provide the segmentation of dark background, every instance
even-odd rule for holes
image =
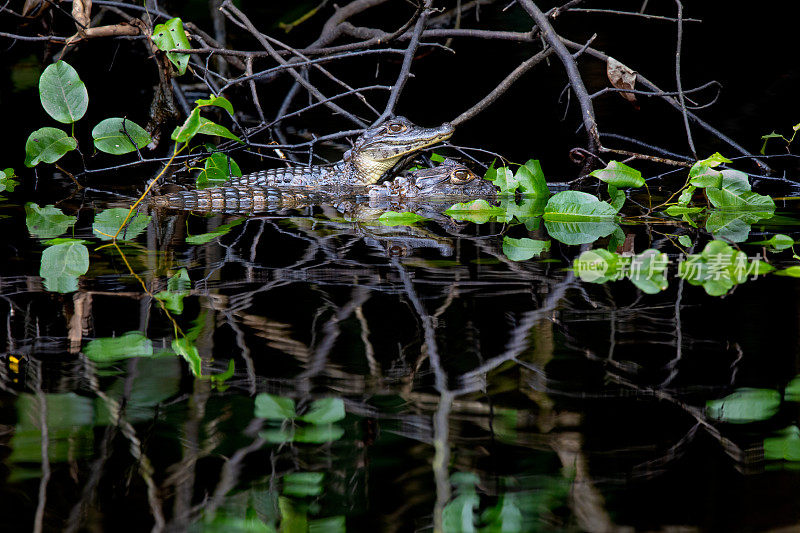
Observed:
[[[718,102],[698,115],[754,153],[761,149],[761,136],[774,130],[788,135],[798,121],[796,39],[793,35],[795,20],[780,2],[746,9],[731,9],[729,2],[686,2],[684,17],[704,20],[685,24],[682,60],[683,88],[688,89],[716,79],[724,86]],[[569,148],[585,144],[574,99],[564,121],[565,103],[557,99],[567,83],[562,65],[552,55],[547,66],[540,64],[527,73],[501,99],[458,130],[452,142],[499,152],[516,163],[538,157],[547,175],[557,179],[574,175],[580,169],[568,159]],[[453,41],[454,54],[439,48],[421,48],[397,110],[418,123],[431,125],[452,119],[478,101],[521,62],[537,50],[530,44],[460,38]],[[96,40],[77,46],[64,58],[78,69],[90,92],[90,107],[86,117],[76,125],[76,135],[86,156],[91,155],[89,136],[92,125],[108,116],[126,116],[142,124],[147,122],[153,87],[158,82],[154,62],[148,58],[141,41]],[[672,22],[600,13],[564,13],[555,21],[555,29],[578,43],[598,34],[592,45],[635,69],[665,90],[675,90],[674,64],[677,27]],[[3,165],[16,167],[23,176],[31,173],[22,166],[25,139],[32,130],[46,125],[59,126],[41,110],[35,84],[47,48],[39,43],[12,43],[4,38],[0,79],[0,107],[6,121]],[[689,152],[681,115],[657,98],[641,98],[639,112],[616,94],[606,94],[593,102],[601,133],[620,133],[688,156]],[[331,5],[288,34],[276,26],[278,21],[290,21],[318,3],[312,2],[242,2],[240,6],[262,30],[298,47],[311,43],[332,11]],[[332,71],[352,83],[374,83],[378,71],[383,82],[392,82],[399,68],[401,57],[395,54],[381,59],[349,60],[330,65]],[[462,22],[463,27],[524,31],[532,27],[528,16],[516,5],[502,12],[503,3],[482,7],[479,22],[470,13]],[[375,8],[353,20],[354,24],[392,29],[413,14],[413,7],[400,0]],[[161,2],[158,7],[212,31],[206,1]],[[351,126],[332,118],[328,111],[316,111],[286,123],[292,128],[324,133]],[[586,55],[578,61],[590,92],[608,85],[604,64]],[[288,78],[258,86],[267,117],[273,116],[289,84]],[[699,158],[718,150],[728,156],[739,155],[698,127],[692,126]],[[229,30],[232,48],[258,50],[258,44],[234,27]],[[2,30],[30,34],[44,32],[37,22],[27,27],[16,27],[16,20],[1,16]],[[254,117],[247,90],[228,93],[237,110]],[[648,6],[649,13],[675,17],[675,3],[664,2]],[[590,3],[584,7],[638,10],[639,2],[613,2],[608,6]],[[55,17],[54,27],[67,36],[74,28],[64,16]],[[382,108],[384,94],[371,93],[375,107]],[[243,170],[248,171],[259,162],[242,157]],[[784,151],[779,141],[772,141],[771,153]],[[714,90],[697,97],[707,103]],[[607,146],[630,148],[610,139]],[[87,164],[94,168],[106,165],[90,159]],[[780,163],[777,168],[795,170],[790,164]],[[351,103],[350,109],[365,111]],[[551,5],[539,3],[543,11]],[[59,45],[49,51],[59,53]]]

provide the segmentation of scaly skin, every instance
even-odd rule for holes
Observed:
[[[151,203],[158,208],[162,208],[211,212],[248,213],[298,207],[312,203],[346,204],[360,192],[352,188],[326,192],[254,186],[223,186],[199,190],[178,192],[152,198]],[[421,169],[387,183],[368,187],[366,191],[374,208],[379,209],[382,204],[398,204],[407,200],[424,203],[428,198],[455,199],[465,201],[471,198],[491,196],[497,193],[497,188],[489,182],[480,178],[463,165],[447,159],[442,165],[427,169]]]
[[[409,174],[379,185],[373,185],[368,190],[370,199],[394,198],[417,199],[422,200],[434,197],[455,197],[461,199],[466,199],[493,196],[497,194],[498,188],[488,180],[482,179],[461,163],[450,159],[446,159],[440,165],[426,169],[420,169]]]
[[[332,165],[320,166],[300,166],[260,171],[229,180],[229,186],[289,187],[294,188],[317,188],[342,185],[351,186],[364,186],[376,183],[404,156],[447,139],[453,134],[454,128],[448,123],[435,128],[423,128],[415,125],[403,117],[397,117],[365,131],[355,142],[353,148],[345,153],[342,160]]]

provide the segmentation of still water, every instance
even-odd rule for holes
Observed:
[[[117,247],[93,230],[102,211],[131,202],[83,192],[49,209],[23,190],[8,194],[0,206],[3,258],[0,267],[0,303],[5,311],[0,392],[1,499],[4,528],[79,531],[432,531],[654,531],[658,530],[763,531],[800,523],[798,400],[798,279],[755,273],[716,296],[676,274],[685,253],[699,253],[708,241],[687,224],[624,222],[611,248],[639,254],[650,248],[666,254],[667,269],[656,281],[623,279],[602,283],[573,269],[575,259],[588,250],[609,247],[610,231],[594,243],[564,244],[564,231],[534,220],[439,216],[408,226],[388,226],[322,205],[248,216],[157,213],[135,220]],[[779,202],[776,216],[735,228],[752,242],[781,233],[797,239],[797,209]],[[549,241],[549,247],[527,260],[512,260],[503,235]],[[760,255],[779,268],[792,264],[791,251],[771,254],[766,245],[739,245],[749,258]],[[688,248],[675,243],[682,234],[691,240]]]

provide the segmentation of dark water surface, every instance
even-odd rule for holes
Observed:
[[[318,206],[247,217],[158,212],[137,238],[110,248],[91,231],[95,212],[113,205],[87,194],[58,205],[78,222],[62,236],[86,240],[91,266],[73,291],[53,292],[52,281],[38,276],[44,241],[29,234],[22,189],[0,205],[4,260],[0,266],[0,301],[6,309],[0,391],[3,466],[1,506],[6,526],[22,531],[38,520],[47,530],[146,530],[163,522],[167,529],[218,530],[356,531],[469,530],[473,523],[495,531],[657,529],[766,530],[800,522],[796,462],[764,459],[764,439],[797,422],[797,405],[786,394],[775,414],[750,424],[719,423],[706,411],[706,403],[746,386],[781,391],[798,374],[797,279],[772,275],[745,282],[723,297],[713,297],[669,273],[667,290],[649,296],[625,280],[600,284],[581,282],[569,268],[575,256],[592,245],[568,246],[551,239],[551,250],[529,261],[513,262],[502,252],[502,223],[456,222],[446,217],[408,228],[350,220],[332,207]],[[654,246],[677,260],[680,250],[665,236],[690,233],[685,227],[625,224],[636,252]],[[753,226],[750,240],[778,231],[797,237],[795,212],[787,202],[776,226]],[[239,225],[203,244],[187,244],[186,239],[238,220]],[[181,294],[182,309],[164,310],[152,296],[166,290]],[[296,415],[323,409],[332,417],[290,421],[293,402]],[[189,275],[186,286],[167,286],[181,268]],[[181,350],[172,340],[183,337],[197,350]],[[531,236],[549,239],[543,224]],[[509,234],[529,235],[518,225]],[[762,249],[743,247],[752,256]]]

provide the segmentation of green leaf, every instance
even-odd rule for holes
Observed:
[[[229,232],[232,228],[241,224],[245,221],[244,217],[233,221],[227,224],[222,225],[212,232],[190,236],[186,237],[185,241],[190,244],[204,244],[216,238],[223,236]]]
[[[189,338],[183,337],[184,338],[173,339],[171,346],[176,353],[186,360],[189,365],[190,369],[195,377],[200,377],[202,374],[202,362],[197,348]]]
[[[800,265],[793,265],[782,270],[775,272],[775,275],[783,276],[787,276],[791,277],[800,278]]]
[[[772,212],[725,210],[715,209],[710,211],[708,218],[706,220],[706,230],[710,232],[717,238],[725,238],[735,242],[743,242],[747,240],[752,225],[764,219],[768,219],[774,216]]]
[[[792,402],[800,402],[800,375],[793,378],[787,385],[784,392],[784,400]]]
[[[46,67],[39,80],[39,91],[41,103],[46,112],[57,121],[66,124],[73,123],[82,118],[87,110],[89,99],[86,87],[79,77],[77,71],[65,61],[58,61]]]
[[[0,192],[13,192],[15,187],[20,184],[18,182],[12,179],[15,176],[13,168],[6,168],[0,172]]]
[[[283,477],[283,488],[282,493],[288,495],[297,497],[316,496],[322,494],[324,487],[322,483],[324,478],[324,474],[315,472],[300,472],[296,473],[288,474]]]
[[[499,207],[491,205],[485,199],[479,199],[468,202],[458,203],[453,205],[444,212],[446,214],[457,220],[471,221],[480,224],[488,222],[494,216],[501,216],[505,215],[506,211]]]
[[[170,278],[168,282],[166,291],[161,291],[153,296],[162,301],[167,309],[177,314],[181,314],[183,310],[183,299],[190,294],[191,283],[186,268],[181,268],[179,272]]]
[[[459,495],[446,505],[443,511],[443,531],[465,533],[472,533],[476,531],[475,524],[475,513],[479,505],[479,497],[473,493]]]
[[[598,247],[597,249],[584,251],[573,263],[573,269],[580,279],[585,282],[601,284],[611,280],[615,280],[620,278],[618,266],[621,256],[618,254]]]
[[[26,225],[30,233],[34,236],[43,239],[50,239],[59,236],[66,232],[68,228],[76,223],[78,217],[66,215],[59,209],[52,205],[40,207],[35,203],[30,202],[25,205],[26,219]]]
[[[199,131],[201,124],[201,118],[199,112],[199,108],[194,108],[190,114],[182,125],[175,128],[171,135],[171,139],[177,142],[187,142],[193,138]]]
[[[667,255],[654,249],[649,249],[634,257],[631,264],[630,272],[628,276],[631,282],[644,292],[648,294],[655,294],[666,289],[668,285],[665,275],[669,260]]]
[[[289,442],[293,442],[294,438],[295,428],[291,426],[289,427],[274,428],[261,431],[258,433],[259,437],[270,443],[280,444]]]
[[[688,186],[680,195],[678,199],[678,205],[688,205],[691,201],[693,195],[696,188],[695,186]]]
[[[775,234],[770,239],[766,240],[752,242],[747,244],[762,245],[769,246],[772,250],[777,251],[783,250],[791,247],[795,244],[794,240],[789,236],[784,234]]]
[[[496,505],[483,512],[481,516],[482,522],[488,525],[481,529],[481,533],[511,533],[525,530],[522,511],[517,503],[518,495],[514,493],[510,492],[498,496],[498,501]]]
[[[626,195],[624,191],[618,189],[614,186],[608,183],[608,192],[611,199],[610,204],[615,210],[618,213],[622,208],[626,199]]]
[[[525,261],[538,256],[542,253],[550,249],[551,241],[534,240],[529,238],[516,239],[504,236],[502,248],[505,255],[513,261]]]
[[[690,183],[692,187],[701,188],[720,187],[723,179],[723,173],[703,164],[696,163],[690,170]]]
[[[297,419],[312,424],[327,424],[339,421],[345,418],[345,409],[343,400],[339,398],[324,398],[326,399],[317,400],[312,403],[308,412]]]
[[[255,417],[281,421],[294,419],[296,415],[294,399],[286,398],[266,393],[261,393],[256,396],[255,403]]]
[[[674,216],[679,216],[687,214],[695,214],[703,211],[704,208],[698,207],[688,207],[677,205],[668,207],[665,211],[667,215]]]
[[[612,206],[590,194],[578,191],[563,191],[552,196],[548,201],[543,216],[544,221],[564,222],[595,221],[611,221],[617,213]]]
[[[125,208],[110,208],[96,214],[92,228],[101,240],[111,240],[107,235],[115,235],[118,229],[128,214],[129,209]],[[135,213],[128,221],[126,227],[121,231],[117,237],[118,240],[133,240],[146,229],[152,218],[151,216],[139,213]]]
[[[430,157],[431,161],[439,163],[445,162],[445,158],[439,154],[435,153],[432,153]]]
[[[63,155],[77,147],[77,140],[69,136],[62,130],[50,127],[45,127],[37,130],[30,134],[26,143],[26,152],[25,165],[28,167],[34,167],[40,162],[53,163],[62,157]]]
[[[539,161],[534,159],[530,159],[522,166],[518,168],[515,178],[519,185],[521,192],[532,195],[535,197],[546,197],[550,195],[544,174]]]
[[[234,111],[233,107],[231,103],[227,98],[213,95],[212,95],[207,99],[199,99],[195,101],[196,105],[201,107],[204,106],[215,106],[220,107],[224,109],[232,116],[234,115]]]
[[[196,185],[198,189],[221,185],[228,181],[230,176],[241,177],[242,171],[236,162],[227,154],[217,152],[210,155],[204,162],[204,169],[197,178]]]
[[[145,130],[135,123],[127,119],[114,117],[106,119],[97,124],[92,131],[92,137],[96,148],[103,152],[116,155],[126,154],[142,148],[148,145],[152,140],[150,136]]]
[[[720,421],[738,424],[767,420],[776,414],[780,405],[781,395],[777,390],[769,389],[740,388],[730,395],[720,399],[707,401],[706,410],[709,417]]]
[[[723,163],[731,163],[733,161],[723,156],[718,152],[716,152],[705,159],[698,161],[698,163],[704,164],[711,167],[716,167]]]
[[[622,163],[611,160],[605,169],[596,169],[589,174],[617,188],[628,187],[638,188],[644,185],[645,181],[641,174],[641,172]]]
[[[711,187],[706,189],[709,200],[715,207],[728,209],[770,211],[775,211],[774,201],[770,197],[751,192],[751,187],[748,176],[742,172],[734,170],[723,170],[721,184],[717,187]]]
[[[17,424],[11,431],[10,441],[7,446],[12,451],[5,461],[9,463],[31,463],[40,464],[43,459],[43,428],[47,427],[46,457],[52,464],[91,458],[94,448],[93,426],[95,413],[92,399],[72,393],[41,393],[36,395],[30,394],[20,394],[15,401]]]
[[[294,434],[294,441],[304,443],[314,443],[318,444],[322,443],[331,442],[338,440],[344,435],[344,429],[337,425],[333,424],[324,424],[320,425],[314,425],[301,427],[297,427]]]
[[[202,134],[223,137],[237,141],[242,144],[245,144],[239,137],[232,133],[229,129],[210,120],[204,117],[199,117],[199,125],[197,133]]]
[[[619,225],[610,220],[600,221],[557,222],[545,220],[545,226],[550,236],[554,239],[569,245],[587,244],[608,236],[620,229]]]
[[[763,443],[764,451],[764,458],[767,460],[777,460],[800,461],[800,428],[794,425],[786,428],[779,432],[777,437],[766,438]]]
[[[682,235],[678,237],[678,241],[682,246],[687,247],[687,248],[691,246],[693,242],[691,238],[687,235]]]
[[[410,212],[403,212],[387,211],[378,216],[378,222],[385,226],[405,226],[410,225],[425,219],[423,216]]]
[[[191,46],[187,38],[180,18],[173,18],[162,24],[157,25],[153,31],[152,40],[160,50],[167,52],[167,57],[176,67],[180,75],[185,74],[189,59],[189,54],[185,53],[169,52],[172,49],[190,49]]]
[[[345,516],[338,515],[337,516],[327,517],[308,521],[308,533],[346,533],[346,521]]]
[[[65,240],[59,243],[51,245],[43,251],[40,266],[40,276],[44,278],[44,283],[47,290],[55,292],[66,293],[77,290],[77,277],[87,273],[89,265],[89,256],[87,247],[80,240]]]
[[[134,357],[153,357],[154,353],[152,343],[145,335],[138,331],[133,331],[126,333],[119,337],[98,338],[91,341],[86,345],[83,351],[87,358],[95,362],[107,363]]]
[[[515,192],[519,186],[519,182],[514,176],[513,172],[507,167],[500,167],[494,170],[494,179],[489,179],[490,174],[487,170],[486,178],[493,182],[500,190],[500,194],[511,194]]]

